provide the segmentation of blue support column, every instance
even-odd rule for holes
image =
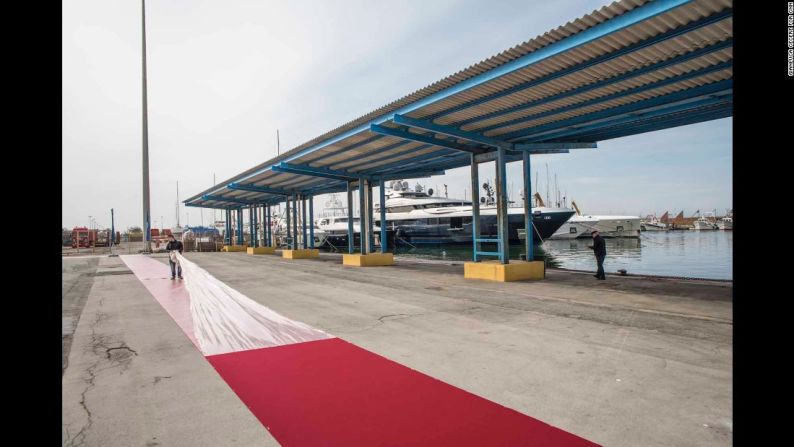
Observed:
[[[232,245],[231,232],[231,210],[226,208],[225,212],[224,245]]]
[[[302,234],[302,249],[308,249],[307,218],[307,211],[306,196],[302,194],[301,197],[301,212]]]
[[[373,199],[372,184],[370,180],[366,180],[367,188],[367,227],[368,229],[367,234],[368,248],[367,253],[374,253],[374,206]],[[362,242],[363,245],[363,239]]]
[[[298,222],[299,218],[299,195],[295,194],[293,197],[293,214],[292,218],[293,230],[293,240],[292,249],[298,249],[300,248],[298,244],[299,240]]]
[[[255,229],[254,224],[255,226],[255,218],[254,213],[255,207],[250,205],[249,210],[249,228],[250,246],[254,247],[256,246],[255,242],[256,236]]]
[[[265,219],[265,234],[266,246],[271,247],[273,246],[272,236],[271,217],[271,205],[267,205],[265,209],[266,214]]]
[[[237,212],[237,245],[243,245],[244,241],[243,228],[244,228],[243,221],[243,209],[238,207]]]
[[[313,196],[309,196],[309,234],[310,248],[315,249],[314,234],[314,228],[313,205]]]
[[[367,252],[366,223],[366,212],[367,208],[366,201],[366,188],[364,178],[360,177],[358,185],[359,193],[359,204],[360,226],[360,254],[366,254]]]
[[[385,181],[381,178],[379,182],[379,191],[380,213],[380,235],[381,253],[386,253],[388,248],[387,234],[386,230],[387,226],[386,224],[385,209]]]
[[[531,201],[532,195],[531,186],[530,153],[524,150],[523,157],[524,201],[524,209],[525,215],[524,222],[526,237],[525,235],[526,251],[526,261],[534,261],[534,251],[533,242],[534,234],[533,217],[531,206]]]
[[[290,204],[290,196],[286,196],[285,208],[286,222],[286,234],[287,248],[291,249],[293,248],[292,244],[291,233],[291,218],[290,213],[291,215]]]
[[[260,206],[254,206],[254,219],[255,217],[254,224],[254,247],[259,247],[260,243],[260,234],[259,230],[261,226],[260,217]]]
[[[347,185],[347,196],[348,218],[348,251],[350,254],[354,253],[354,228],[353,221],[354,223],[353,202],[353,189],[352,182],[348,180]]]
[[[475,155],[471,153],[471,163],[470,167],[471,185],[472,217],[471,226],[472,224],[473,257],[473,262],[478,262],[478,254],[480,245],[478,241],[480,234],[480,218],[479,195],[479,185],[478,164],[475,159]]]
[[[509,264],[509,244],[508,225],[506,175],[506,153],[505,148],[501,147],[497,149],[496,169],[497,197],[497,232],[499,259],[502,264]]]

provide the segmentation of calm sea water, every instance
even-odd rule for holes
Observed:
[[[607,253],[605,268],[608,274],[613,273],[620,269],[626,269],[628,273],[668,276],[679,276],[718,279],[732,279],[733,231],[690,231],[642,232],[640,239],[606,239]],[[537,260],[545,256],[550,266],[572,269],[596,271],[596,265],[592,250],[586,247],[592,244],[592,239],[578,239],[574,240],[546,240],[535,254]],[[406,257],[461,261],[472,260],[472,246],[443,246],[412,248],[399,246],[396,253]],[[518,259],[524,252],[523,247],[511,244],[510,259]],[[485,246],[485,250],[496,250]]]

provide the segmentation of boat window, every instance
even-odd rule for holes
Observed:
[[[576,234],[577,232],[577,228],[575,226],[571,226],[569,231],[571,235],[572,234]]]
[[[387,208],[387,211],[392,213],[396,213],[409,212],[415,207],[409,205],[407,206],[399,206],[391,207]]]
[[[616,226],[616,231],[623,231],[623,226]]]
[[[449,219],[450,221],[450,228],[462,228],[463,226],[463,218],[461,217],[453,217]]]

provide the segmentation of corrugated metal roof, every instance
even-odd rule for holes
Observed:
[[[575,129],[582,128],[579,137],[590,135],[620,136],[665,126],[665,118],[670,124],[685,123],[688,115],[694,121],[723,116],[732,109],[732,0],[694,0],[677,4],[675,0],[623,0],[611,4],[469,67],[322,135],[189,199],[185,203],[197,205],[225,203],[200,199],[206,193],[239,199],[269,199],[279,196],[258,192],[231,190],[225,186],[232,182],[302,192],[314,187],[336,190],[344,188],[344,180],[312,177],[305,174],[273,172],[272,167],[286,160],[293,164],[315,168],[342,170],[349,175],[374,175],[433,168],[446,169],[468,164],[466,155],[446,148],[373,132],[368,129],[368,123],[379,122],[386,128],[395,128],[389,116],[408,108],[404,115],[512,141],[542,141],[542,135],[558,136],[557,141],[578,141]],[[615,28],[562,51],[552,52],[551,47],[585,35],[596,27],[604,29],[621,16],[637,16],[658,7],[660,12]],[[548,49],[551,54],[495,77],[490,74]],[[688,111],[678,110],[685,99],[698,99]],[[657,103],[670,108],[667,118],[658,111]],[[591,123],[603,121],[603,131],[595,132]],[[652,111],[653,118],[643,117],[644,110]],[[410,128],[413,135],[430,134]],[[464,140],[449,138],[453,142],[471,145]],[[551,129],[559,122],[561,129]],[[240,203],[225,202],[230,207]]]

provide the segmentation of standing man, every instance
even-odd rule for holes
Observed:
[[[600,280],[605,280],[605,275],[603,265],[606,255],[605,241],[599,234],[597,230],[590,232],[594,242],[594,244],[588,248],[593,248],[596,259],[598,268],[597,272],[594,276]]]
[[[169,262],[172,274],[171,279],[174,280],[176,275],[175,269],[176,271],[178,268],[178,275],[179,279],[182,279],[182,272],[181,267],[176,256],[176,250],[181,254],[183,250],[183,245],[181,242],[176,240],[172,233],[169,237],[169,241],[167,244],[166,249],[169,253]]]

